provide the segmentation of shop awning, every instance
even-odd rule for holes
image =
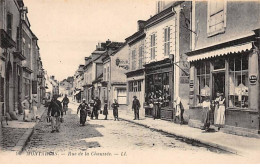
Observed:
[[[190,62],[206,59],[215,57],[222,56],[234,53],[238,53],[248,51],[252,48],[252,44],[250,41],[249,43],[237,45],[227,47],[207,52],[194,55],[188,57],[187,61]]]

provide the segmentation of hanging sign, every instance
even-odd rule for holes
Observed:
[[[190,80],[190,88],[193,88],[194,84],[193,80]]]
[[[249,79],[250,84],[253,84],[251,85],[256,84],[257,80],[257,76],[255,75],[251,75],[250,74]]]

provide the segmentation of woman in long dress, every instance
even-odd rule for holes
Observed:
[[[107,100],[105,100],[104,108],[103,113],[104,116],[105,114],[105,118],[103,119],[107,120],[108,111],[108,107]]]
[[[218,99],[219,106],[215,115],[215,124],[218,128],[219,129],[223,127],[224,127],[225,121],[225,98],[223,98],[223,95],[220,95],[219,100]]]
[[[80,110],[80,123],[83,127],[84,126],[86,121],[87,115],[87,110],[88,106],[86,102],[85,103],[85,99],[83,99],[83,101],[79,106],[77,110],[77,115]]]

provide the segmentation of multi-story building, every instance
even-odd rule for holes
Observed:
[[[132,106],[133,96],[135,96],[139,99],[141,106],[140,110],[140,114],[141,116],[145,116],[144,108],[145,98],[145,79],[144,66],[145,62],[144,51],[144,46],[145,32],[144,34],[145,21],[139,20],[138,23],[138,31],[132,35],[127,38],[126,39],[127,42],[129,46],[128,57],[129,61],[129,65],[128,69],[126,73],[127,81],[127,103],[128,107],[127,111],[131,111],[132,110]]]
[[[186,56],[184,53],[190,50],[190,34],[191,34],[189,21],[191,10],[191,1],[184,1],[162,2],[160,1],[155,4],[157,4],[157,13],[145,22],[144,32],[146,35],[144,41],[144,51],[145,63],[144,67],[145,75],[145,102],[148,104],[150,98],[161,98],[162,102],[161,109],[156,117],[159,118],[169,120],[173,120],[175,113],[175,101],[177,97],[181,97],[184,108],[188,110],[188,94],[189,82],[187,73],[189,68],[188,64],[186,60]],[[147,104],[145,113],[146,116],[152,116],[152,110],[151,110]],[[134,53],[132,51],[132,57],[134,57]]]
[[[1,35],[0,37],[1,41],[0,42],[1,46],[0,51],[0,83],[0,112],[1,110],[0,116],[4,115],[18,111],[18,93],[22,91],[21,87],[21,61],[25,59],[24,55],[19,54],[19,42],[18,42],[20,22],[20,14],[19,9],[23,4],[19,3],[15,0],[16,1],[6,1],[0,0],[0,31]]]
[[[84,83],[83,80],[84,82],[84,65],[79,65],[78,69],[77,70],[74,75],[73,84],[73,100],[78,101],[76,102],[80,102],[82,98],[82,93],[84,89],[83,87]]]
[[[260,12],[260,3],[255,1],[193,1],[192,6],[192,51],[187,53],[190,64],[190,96],[189,98],[190,110],[186,111],[189,116],[189,125],[196,127],[200,127],[200,120],[202,116],[202,103],[205,96],[209,95],[211,100],[215,100],[218,94],[222,94],[225,99],[225,110],[224,119],[225,124],[222,130],[228,132],[245,135],[254,135],[259,134],[259,106],[259,32],[260,24],[259,20]]]
[[[103,102],[107,99],[109,108],[111,108],[111,106],[115,99],[118,101],[119,105],[119,109],[126,109],[127,101],[126,102],[127,93],[126,82],[126,78],[125,73],[127,72],[128,64],[128,44],[124,43],[113,42],[108,45],[107,46],[107,51],[104,55],[103,59],[103,77],[102,84],[103,88],[101,94],[102,92],[102,96],[101,101]]]

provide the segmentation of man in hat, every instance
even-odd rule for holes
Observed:
[[[66,112],[68,109],[69,100],[66,93],[65,96],[62,101],[63,105],[63,109],[65,113],[66,116]]]
[[[56,132],[59,132],[60,126],[60,119],[63,117],[62,106],[61,102],[58,99],[57,101],[58,95],[54,95],[52,101],[51,100],[50,104],[48,108],[48,112],[47,114],[49,117],[51,112],[51,117],[52,117],[51,121],[52,129],[51,133],[54,133],[56,129]]]
[[[134,110],[134,116],[135,114],[134,120],[138,119],[139,121],[139,115],[140,103],[136,96],[132,97],[134,98],[132,105],[132,110]]]
[[[78,114],[80,110],[80,124],[83,126],[85,126],[85,124],[87,117],[87,112],[88,106],[85,99],[83,99],[82,102],[77,109],[77,114]]]

